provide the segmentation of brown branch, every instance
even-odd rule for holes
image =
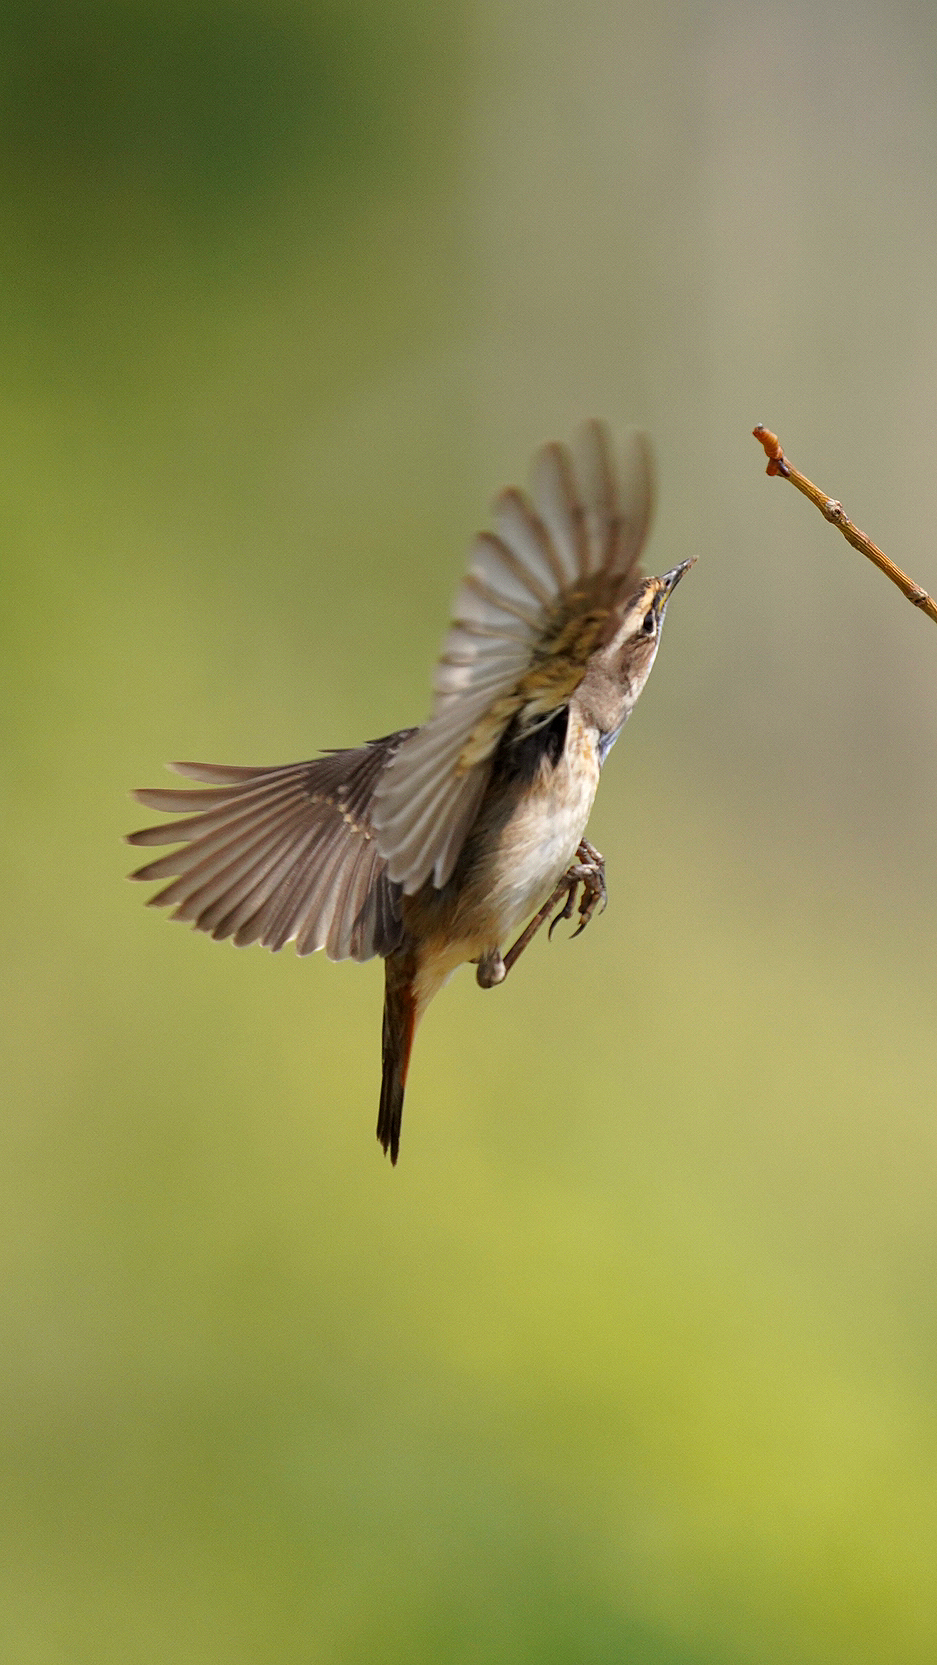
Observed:
[[[922,588],[912,580],[862,532],[849,520],[840,502],[830,498],[790,463],[784,454],[777,436],[759,424],[753,431],[754,437],[761,443],[769,460],[766,471],[770,475],[780,475],[788,480],[817,507],[827,520],[838,527],[851,546],[867,557],[897,586],[911,603],[922,610],[933,621],[937,624],[937,602]]]

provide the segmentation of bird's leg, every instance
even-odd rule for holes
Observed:
[[[562,877],[551,895],[534,916],[505,956],[493,950],[478,961],[477,981],[481,987],[488,988],[502,982],[521,954],[561,902],[563,906],[551,921],[549,935],[560,920],[572,917],[578,887],[582,884],[582,895],[579,908],[580,923],[573,935],[578,935],[588,923],[600,902],[604,910],[607,900],[604,859],[589,841],[582,839],[577,850],[577,859]]]
[[[503,962],[505,976],[542,926],[551,915],[558,904],[568,893],[568,875],[564,875],[549,898],[538,911],[504,957]],[[479,982],[481,970],[481,964],[479,970]]]
[[[503,981],[509,971],[567,891],[565,876],[548,900],[529,923],[512,947],[503,958],[497,949],[481,957],[477,963],[476,979],[480,987],[487,988],[492,987]]]

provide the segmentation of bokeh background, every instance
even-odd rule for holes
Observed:
[[[11,1665],[510,1665],[930,1665],[937,1656],[937,1106],[935,1102],[937,634],[788,487],[767,480],[750,429],[757,420],[921,582],[937,590],[937,14],[928,0],[640,5],[599,0],[185,0],[5,0],[0,11],[0,328],[3,801],[0,1449],[0,1656]],[[648,693],[607,769],[591,833],[608,858],[612,905],[580,942],[539,941],[505,989],[483,994],[463,971],[434,1006],[418,1039],[397,1171],[375,1145],[382,969],[221,948],[143,909],[118,835],[148,818],[125,795],[176,756],[259,763],[295,759],[418,720],[468,537],[538,443],[593,413],[651,430],[661,466],[654,568],[694,553]]]

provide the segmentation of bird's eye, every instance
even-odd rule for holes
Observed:
[[[653,636],[656,625],[656,617],[652,608],[645,616],[643,620],[642,627],[643,632],[648,636]]]

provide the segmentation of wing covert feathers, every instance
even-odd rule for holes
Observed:
[[[279,767],[251,769],[191,763],[172,765],[180,773],[207,784],[203,789],[142,789],[134,795],[147,806],[184,818],[128,835],[132,845],[178,844],[182,847],[145,865],[131,876],[138,880],[172,880],[150,900],[153,905],[174,907],[174,915],[219,939],[231,937],[239,947],[258,940],[275,951],[294,939],[300,955],[324,948],[331,959],[391,953],[400,940],[400,890],[389,878],[372,831],[371,806],[375,783],[390,757],[413,731],[406,730],[356,749],[332,753],[313,761]]]
[[[399,746],[375,785],[371,822],[389,879],[411,894],[431,876],[437,888],[447,883],[479,806],[499,741],[513,718],[534,722],[566,702],[578,686],[590,654],[604,638],[617,609],[639,583],[638,560],[653,508],[653,460],[646,435],[630,432],[617,460],[607,427],[592,420],[581,427],[571,446],[548,444],[533,459],[531,495],[511,487],[494,504],[493,531],[480,533],[472,546],[469,570],[455,597],[453,617],[434,676],[434,707],[428,722]]]

